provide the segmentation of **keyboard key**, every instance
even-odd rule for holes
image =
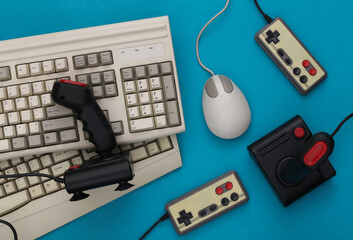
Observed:
[[[113,64],[113,62],[112,53],[109,51],[105,52],[100,53],[101,64],[104,65],[108,65]]]
[[[71,151],[57,152],[52,154],[53,158],[55,163],[58,163],[65,160],[69,159],[78,155],[79,155],[78,151],[76,150],[69,150]]]
[[[134,81],[128,81],[124,83],[124,85],[125,93],[132,93],[136,92],[135,83]]]
[[[4,126],[7,125],[7,118],[6,114],[0,114],[0,126]]]
[[[160,115],[165,114],[165,107],[164,103],[155,103],[157,104],[153,104],[154,115]]]
[[[167,111],[169,126],[174,126],[179,125],[181,124],[180,119],[179,111],[177,101],[171,101],[167,102]]]
[[[17,85],[13,85],[15,86],[11,86],[7,87],[7,94],[8,98],[16,98],[20,96],[19,89]]]
[[[29,188],[29,192],[32,199],[36,199],[45,195],[45,193],[42,185],[39,185]]]
[[[162,90],[155,90],[157,91],[152,91],[151,93],[152,97],[152,101],[155,102],[159,102],[163,101],[163,99]]]
[[[141,112],[142,117],[147,117],[152,116],[152,106],[150,105],[142,105],[144,106],[140,106]]]
[[[42,64],[39,62],[35,62],[37,63],[30,63],[29,65],[31,76],[35,76],[42,75]]]
[[[150,84],[151,90],[159,89],[161,88],[161,84],[160,77],[156,77],[148,79],[150,80]]]
[[[151,77],[158,76],[159,74],[158,65],[156,64],[152,64],[154,65],[149,65],[147,66],[149,75]]]
[[[51,180],[43,184],[46,192],[48,194],[52,193],[58,190],[60,190],[60,185],[59,187],[58,183],[53,180]]]
[[[171,62],[164,62],[166,63],[162,63],[161,66],[161,71],[163,75],[167,74],[171,74],[172,72],[172,67]]]
[[[82,165],[83,164],[83,160],[82,157],[78,156],[79,157],[72,158],[71,162],[72,160],[72,165],[74,166],[78,165]]]
[[[115,72],[113,71],[108,71],[103,73],[103,78],[105,83],[110,83],[115,82],[116,78],[115,80]]]
[[[0,81],[6,81],[11,79],[10,67],[0,67]]]
[[[78,135],[76,129],[73,129],[69,130],[61,131],[59,134],[61,142],[64,143],[77,141],[79,140]]]
[[[17,65],[16,68],[18,78],[23,78],[28,77],[30,76],[29,67],[27,64],[22,64],[24,65]]]
[[[131,80],[133,80],[133,69],[131,68],[124,68],[126,69],[122,69],[122,77],[124,81]]]
[[[64,72],[69,70],[68,67],[68,63],[66,58],[61,58],[63,59],[56,59],[55,62],[56,72]]]
[[[79,82],[87,85],[91,84],[89,82],[89,75],[85,75],[87,74],[83,75],[80,75],[76,76],[76,78],[77,82]]]
[[[65,171],[69,169],[70,167],[70,163],[68,161],[64,161],[66,162],[63,162],[59,164],[55,165],[51,167],[51,170],[54,176],[57,177],[63,175]]]
[[[87,60],[86,56],[82,55],[83,56],[76,56],[73,58],[74,66],[75,69],[82,69],[87,68]]]
[[[103,98],[104,96],[103,90],[102,86],[96,86],[92,88],[93,96],[96,98]]]
[[[51,107],[47,107],[46,110],[47,117],[50,119],[53,118],[64,117],[69,116],[73,114],[72,110],[68,108],[66,108],[60,105],[55,105]]]
[[[141,79],[143,80],[139,80],[137,81],[137,85],[138,91],[142,92],[140,91],[147,91],[149,88],[147,81],[147,79]]]
[[[102,80],[102,76],[101,73],[92,73],[90,76],[92,86],[93,85],[97,85],[101,84]]]
[[[30,186],[33,186],[39,183],[40,183],[40,181],[39,177],[28,177],[27,179]]]
[[[134,143],[132,144],[133,148],[137,148],[144,145],[144,142],[136,142],[138,143]]]
[[[76,125],[76,120],[73,118],[75,117],[68,117],[64,118],[60,118],[52,120],[47,120],[42,122],[42,128],[44,132],[54,131],[59,130],[61,130],[69,128],[74,128]]]
[[[26,164],[24,163],[18,165],[17,166],[16,168],[18,173],[20,174],[27,173],[29,172]]]
[[[163,77],[163,84],[165,96],[167,100],[171,100],[176,99],[176,93],[174,81],[172,76],[170,75]]]
[[[12,145],[14,150],[21,150],[29,148],[27,146],[27,142],[26,137],[20,137],[18,138],[13,138],[12,141]]]
[[[14,182],[12,181],[13,182],[8,182],[3,185],[5,191],[7,195],[11,194],[15,192],[16,192],[16,187]]]
[[[54,102],[53,102],[50,94],[44,94],[42,95],[41,96],[41,100],[42,106],[47,107],[45,106],[50,106],[54,104]]]
[[[135,132],[148,130],[153,129],[155,128],[153,118],[142,118],[144,119],[139,119],[130,121],[130,126],[131,132]]]
[[[19,208],[26,204],[30,201],[30,198],[27,191],[25,190],[14,194],[0,199],[0,216],[2,216]]]
[[[142,104],[146,104],[151,102],[150,95],[150,93],[148,92],[142,92],[138,94],[139,98],[139,103]]]
[[[127,105],[130,106],[138,105],[137,104],[137,94],[131,94],[126,96],[127,101]]]
[[[106,97],[113,97],[118,95],[117,88],[116,84],[107,84],[109,85],[105,85],[105,91]]]
[[[3,128],[4,136],[6,138],[11,138],[16,137],[16,133],[15,128],[14,126],[7,126]]]
[[[59,142],[58,137],[56,132],[51,132],[53,133],[48,133],[44,134],[44,143],[45,145],[49,145],[58,144]]]
[[[162,152],[172,149],[173,147],[170,141],[169,137],[163,137],[158,139],[157,140],[157,141],[159,145]]]
[[[112,122],[111,124],[113,131],[115,135],[120,135],[124,133],[123,125],[122,121],[117,121],[119,122]]]
[[[16,131],[18,136],[24,136],[28,135],[29,131],[28,130],[28,125],[26,124],[18,124],[20,125],[16,125]]]
[[[8,113],[8,123],[13,125],[16,124],[20,123],[20,117],[19,112],[10,112],[12,113]]]
[[[15,105],[14,100],[10,99],[9,100],[5,100],[1,103],[3,103],[3,110],[4,112],[8,112],[15,111]]]
[[[10,163],[9,160],[2,160],[4,161],[0,161],[0,169],[3,170],[4,170],[10,167]]]
[[[129,155],[130,157],[130,161],[133,163],[137,162],[148,157],[148,155],[145,147],[141,147],[137,149],[135,149],[130,151]]]
[[[89,67],[95,67],[100,65],[99,61],[98,54],[89,54],[88,56],[87,54],[88,63]]]
[[[0,88],[0,100],[3,100],[7,98],[7,93],[5,88]]]
[[[20,112],[22,122],[25,123],[34,121],[33,120],[33,115],[31,110],[25,110]]]
[[[0,186],[0,198],[3,198],[5,196],[5,192],[2,186]],[[3,180],[4,182],[4,179],[1,179],[0,182],[1,184]]]
[[[55,73],[54,61],[53,60],[50,60],[42,62],[43,72],[44,74],[48,74]]]
[[[137,107],[132,107],[128,109],[129,117],[129,119],[134,119],[139,118],[140,114],[139,112],[139,108]]]
[[[30,167],[31,172],[35,172],[40,170],[41,168],[39,162],[39,160],[37,159],[32,159],[34,160],[30,160],[28,163],[29,169]]]
[[[23,160],[22,159],[18,157],[19,158],[14,158],[10,160],[10,161],[12,165],[13,166],[17,166],[19,164],[23,163]]]
[[[155,155],[159,153],[160,153],[159,147],[158,146],[156,142],[153,142],[149,144],[148,143],[147,148],[148,154],[151,156]]]
[[[48,80],[46,81],[45,82],[45,88],[47,93],[50,93],[52,90],[53,86],[56,81],[57,80]]]
[[[51,156],[48,154],[49,155],[45,155],[41,157],[40,156],[40,160],[41,162],[43,167],[45,168],[51,166],[53,163]]]
[[[16,185],[18,190],[20,191],[24,189],[28,188],[29,184],[28,186],[27,178],[23,177],[21,178],[19,178],[15,180]]]
[[[20,92],[21,96],[30,96],[32,93],[32,88],[31,84],[24,84],[20,85]]]
[[[35,108],[40,107],[40,100],[38,95],[32,95],[34,96],[29,96],[28,98],[28,102],[29,108]]]
[[[137,79],[144,78],[146,78],[147,77],[146,70],[145,66],[138,66],[140,67],[135,67],[135,74]]]
[[[44,82],[34,82],[36,83],[32,83],[33,91],[34,94],[40,94],[45,93]]]
[[[30,135],[32,136],[28,136],[28,144],[30,148],[39,147],[43,146],[43,140],[41,135]]]
[[[167,123],[166,116],[164,115],[160,116],[155,117],[156,125],[157,128],[162,128],[167,127]]]
[[[38,172],[40,173],[50,175],[52,175],[51,171],[49,170],[51,169],[45,168],[47,169],[43,169]],[[49,181],[49,178],[45,177],[40,177],[41,181],[44,182]]]
[[[44,108],[37,108],[33,110],[34,120],[36,121],[40,120],[44,120],[45,119],[45,115]]]
[[[27,99],[25,98],[17,98],[15,101],[16,106],[16,110],[18,111],[28,109]]]

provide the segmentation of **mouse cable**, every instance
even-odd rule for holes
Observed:
[[[343,124],[351,118],[353,117],[353,113],[352,113],[349,115],[340,122],[340,123],[331,135],[331,137],[334,137],[338,131],[339,131]]]
[[[0,175],[0,178],[10,178],[29,177],[44,177],[49,178],[55,181],[60,183],[64,183],[64,179],[57,177],[52,176],[47,174],[39,173],[25,173],[21,174],[16,174]],[[0,223],[7,225],[12,231],[14,236],[14,240],[18,240],[17,232],[16,231],[14,227],[11,223],[4,220],[0,219]]]
[[[201,61],[199,54],[199,41],[201,36],[203,32],[212,21],[213,21],[221,14],[227,9],[230,0],[227,0],[225,7],[217,14],[211,19],[206,23],[200,32],[197,38],[196,43],[196,51],[197,59],[201,67],[207,71],[213,76],[215,75],[213,71],[205,66]]]
[[[148,230],[139,240],[143,240],[158,224],[163,221],[169,218],[170,217],[168,213],[165,213],[158,221],[151,226]]]
[[[14,227],[11,223],[4,220],[1,220],[0,218],[0,223],[1,223],[8,226],[12,231],[14,236],[14,240],[18,240],[17,232],[16,231]]]
[[[273,19],[263,12],[263,11],[259,5],[257,0],[254,0],[254,1],[256,5],[256,6],[260,12],[264,17],[268,23],[270,23],[274,20]]]

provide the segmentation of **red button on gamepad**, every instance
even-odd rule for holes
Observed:
[[[223,193],[223,189],[221,187],[217,187],[216,189],[216,193],[219,195],[221,195]]]
[[[299,127],[294,130],[294,134],[296,138],[303,138],[305,135],[305,130],[301,127]]]
[[[302,63],[305,68],[309,67],[310,65],[310,61],[308,60],[304,60],[303,63]]]
[[[309,71],[310,75],[314,76],[315,74],[316,76],[317,70],[315,68],[311,68]]]
[[[233,184],[231,182],[227,182],[225,186],[227,190],[229,190],[233,188]]]

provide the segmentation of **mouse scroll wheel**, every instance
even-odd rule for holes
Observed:
[[[218,96],[218,92],[214,81],[213,79],[209,79],[206,83],[205,85],[205,89],[208,96],[212,98],[216,98]]]
[[[220,75],[219,77],[220,79],[225,92],[227,93],[231,93],[232,92],[234,88],[232,83],[230,79],[224,76]]]

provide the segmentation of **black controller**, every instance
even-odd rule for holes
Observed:
[[[327,133],[319,132],[313,136],[308,127],[300,116],[296,116],[287,122],[248,147],[249,152],[251,156],[257,163],[272,186],[278,195],[284,206],[287,206],[336,174],[335,170],[332,166],[328,159],[333,150],[334,142],[331,136]]]
[[[99,156],[85,161],[82,165],[74,166],[67,170],[64,174],[65,187],[68,193],[74,194],[70,201],[77,201],[88,197],[89,195],[83,192],[83,191],[113,184],[120,183],[116,190],[125,190],[133,186],[127,182],[133,179],[133,173],[128,158],[128,154],[113,154],[112,152],[116,145],[115,136],[110,124],[99,106],[94,99],[89,88],[84,84],[66,80],[62,80],[54,83],[52,93],[52,97],[55,102],[65,107],[72,109],[78,119],[82,121],[83,125],[83,130],[88,132],[89,136],[89,141],[95,145],[95,151]]]

